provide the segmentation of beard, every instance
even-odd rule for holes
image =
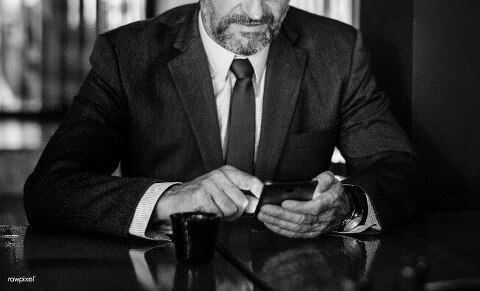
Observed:
[[[271,43],[280,32],[281,24],[288,10],[288,4],[279,20],[275,20],[273,15],[267,11],[264,16],[256,20],[251,19],[245,14],[229,15],[220,19],[216,19],[214,10],[209,1],[201,1],[202,17],[203,22],[208,34],[220,45],[226,49],[238,55],[249,56],[255,54]],[[256,25],[265,25],[265,29],[257,32],[236,32],[232,30],[231,24],[238,24],[247,26]]]

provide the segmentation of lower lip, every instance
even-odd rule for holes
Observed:
[[[264,29],[266,26],[266,24],[252,25],[247,25],[237,24],[235,23],[234,25],[239,27],[241,30],[246,31],[258,31]]]

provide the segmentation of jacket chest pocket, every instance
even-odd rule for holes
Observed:
[[[287,137],[286,143],[276,170],[275,180],[280,181],[303,180],[308,180],[313,178],[322,172],[328,169],[333,151],[337,138],[337,129],[330,129],[332,130],[304,133],[294,134]]]

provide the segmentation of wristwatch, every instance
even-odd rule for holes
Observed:
[[[355,185],[351,184],[343,184],[345,193],[349,200],[351,209],[344,220],[333,230],[343,232],[348,232],[352,230],[358,226],[364,223],[367,215],[367,208],[366,195],[363,190],[359,187]]]

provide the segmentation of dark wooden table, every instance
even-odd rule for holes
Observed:
[[[470,212],[456,213],[446,212],[429,214],[376,236],[361,235],[353,236],[326,236],[309,240],[287,239],[271,233],[251,233],[249,229],[251,218],[245,216],[233,223],[223,223],[220,230],[216,254],[211,264],[198,268],[188,267],[176,262],[172,243],[162,243],[102,236],[71,233],[49,232],[23,226],[0,226],[0,290],[19,289],[46,290],[205,290],[244,290],[261,289],[284,290],[353,290],[360,288],[379,290],[406,290],[414,288],[410,280],[406,280],[409,268],[419,262],[428,264],[422,275],[425,279],[424,290],[480,290],[480,212]],[[33,275],[35,281],[19,283],[17,277],[32,281]]]
[[[219,255],[215,254],[212,263],[199,267],[188,267],[176,261],[173,242],[152,242],[134,239],[126,239],[97,235],[86,235],[71,233],[50,232],[22,226],[0,226],[0,290],[111,290],[252,290],[253,286],[249,279]],[[16,278],[23,278],[32,282],[11,282]]]
[[[416,288],[411,280],[404,280],[409,277],[402,274],[420,263],[426,263],[427,268],[422,274],[425,280],[423,288],[427,290],[480,290],[480,212],[466,212],[460,213],[445,212],[432,213],[378,235],[334,236],[326,236],[308,240],[299,240],[289,239],[270,233],[248,233],[249,223],[248,219],[243,219],[231,225],[223,224],[219,240],[224,247],[241,266],[250,271],[250,276],[274,290],[351,290],[351,287],[375,290],[411,290]]]

